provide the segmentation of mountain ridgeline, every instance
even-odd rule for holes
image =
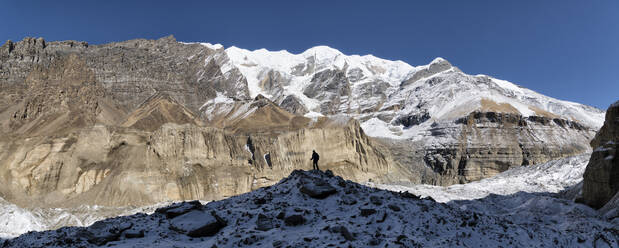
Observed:
[[[313,148],[321,155],[320,166],[352,180],[446,185],[474,181],[491,176],[516,166],[529,165],[590,151],[589,143],[602,124],[605,113],[592,107],[553,99],[504,81],[481,75],[473,76],[465,74],[440,57],[425,66],[414,67],[400,61],[389,61],[370,56],[348,56],[328,47],[316,47],[295,55],[284,51],[248,50],[205,43],[182,43],[170,36],[156,40],[141,39],[98,45],[74,41],[47,42],[41,38],[27,38],[18,42],[9,41],[0,47],[0,144],[0,195],[5,199],[21,205],[75,206],[80,204],[119,205],[144,205],[163,201],[192,199],[213,200],[243,193],[275,183],[296,169],[311,169],[310,155]]]

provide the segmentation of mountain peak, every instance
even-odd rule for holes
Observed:
[[[202,45],[213,50],[217,50],[222,49],[224,48],[222,44],[216,43],[217,44],[205,43],[199,43]]]
[[[436,57],[435,59],[431,61],[429,65],[431,66],[434,65],[447,65],[452,66],[450,62],[449,62],[445,59],[441,57]]]
[[[163,37],[159,39],[159,41],[168,42],[168,43],[172,42],[176,42],[176,38],[172,35],[168,35],[168,36]]]
[[[334,57],[339,55],[343,55],[343,53],[336,49],[324,45],[320,45],[308,49],[302,53],[305,57],[317,56],[318,57]]]

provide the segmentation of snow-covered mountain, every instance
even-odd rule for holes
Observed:
[[[234,247],[245,246],[256,247],[271,246],[275,247],[384,246],[410,247],[463,246],[490,247],[506,246],[525,247],[533,246],[596,247],[618,247],[616,223],[599,215],[595,210],[552,193],[568,189],[581,181],[588,156],[582,155],[532,167],[511,170],[490,179],[467,185],[446,188],[427,186],[408,188],[380,185],[379,187],[414,193],[400,193],[363,186],[328,173],[296,171],[275,185],[227,199],[202,205],[195,202],[178,204],[159,209],[152,215],[139,214],[104,220],[86,228],[69,227],[54,231],[29,233],[7,242],[4,247],[61,247],[69,245],[92,247],[99,245],[112,245],[116,247],[168,247],[172,246],[193,247]]]
[[[261,94],[275,101],[281,101],[286,97],[291,95],[299,99],[308,111],[324,114],[346,113],[356,115],[363,121],[374,117],[394,127],[402,127],[395,121],[398,117],[425,114],[428,121],[454,120],[473,111],[498,111],[518,114],[525,117],[534,116],[544,116],[557,117],[574,121],[593,128],[599,128],[603,120],[603,112],[593,107],[548,97],[506,81],[483,75],[467,75],[442,58],[436,58],[427,65],[413,66],[401,61],[392,61],[381,59],[371,55],[346,55],[335,49],[325,46],[313,47],[300,54],[292,54],[286,51],[270,51],[263,49],[251,51],[232,46],[224,50],[228,58],[223,67],[221,72],[225,74],[235,67],[246,78],[251,98]],[[374,132],[373,128],[369,135],[407,138],[412,134],[396,135],[397,131],[389,133]]]
[[[204,63],[217,63],[223,75],[231,82],[244,82],[251,98],[261,95],[271,100],[290,112],[308,117],[346,115],[356,118],[369,136],[398,140],[410,148],[407,157],[395,157],[415,174],[428,168],[440,176],[428,176],[420,182],[439,184],[448,184],[468,182],[488,177],[515,166],[537,164],[559,158],[591,151],[589,142],[603,122],[604,112],[593,107],[548,97],[510,82],[483,75],[468,75],[442,58],[436,58],[427,65],[413,66],[401,61],[389,61],[370,55],[346,55],[335,49],[325,46],[313,47],[300,54],[262,49],[251,51],[235,47],[223,48],[223,46],[202,43],[205,47],[216,48],[216,53],[206,58]],[[221,91],[215,99],[208,101],[201,110],[203,115],[212,117],[214,108],[218,111],[234,108],[234,96]],[[422,172],[427,176],[433,172]]]

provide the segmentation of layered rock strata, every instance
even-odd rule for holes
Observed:
[[[222,68],[228,59],[223,50],[208,44],[189,44],[176,42],[172,36],[156,40],[137,40],[99,45],[72,41],[46,42],[42,39],[27,38],[17,43],[8,42],[0,48],[0,121],[2,135],[0,139],[0,197],[23,206],[72,206],[86,204],[114,206],[151,204],[164,201],[193,199],[212,200],[232,196],[275,183],[295,169],[310,169],[310,152],[315,149],[322,155],[321,168],[330,168],[353,180],[364,181],[371,179],[379,180],[390,172],[389,159],[376,149],[355,120],[347,117],[331,119],[325,117],[310,119],[290,113],[265,97],[249,98],[247,84],[236,68]],[[226,112],[208,108],[208,102],[223,98]],[[286,106],[293,112],[304,112],[303,108],[290,99]]]
[[[36,205],[42,203],[49,206],[92,204],[113,206],[150,204],[163,201],[192,199],[215,200],[251,191],[260,187],[271,185],[295,169],[311,169],[309,158],[313,148],[321,154],[321,168],[334,170],[352,180],[361,181],[380,177],[389,171],[389,161],[372,146],[355,120],[340,124],[327,123],[277,135],[238,135],[215,128],[201,127],[190,124],[165,124],[152,132],[125,128],[96,125],[59,138],[39,137],[0,143],[0,176],[4,182],[0,187],[0,191],[7,200],[25,205]],[[268,153],[269,164],[265,158]]]

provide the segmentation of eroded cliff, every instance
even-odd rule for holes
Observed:
[[[322,168],[336,171],[348,179],[363,181],[373,178],[378,179],[389,171],[389,160],[375,149],[354,119],[339,124],[326,120],[322,124],[277,135],[242,135],[225,132],[221,129],[197,126],[192,124],[181,125],[169,123],[151,132],[127,128],[98,125],[82,129],[61,138],[39,137],[0,143],[0,173],[3,183],[0,188],[5,199],[24,205],[35,205],[41,203],[50,206],[63,206],[85,204],[110,205],[114,206],[150,204],[163,201],[192,199],[213,200],[248,192],[257,188],[273,184],[295,169],[311,169],[310,160],[311,150],[316,149],[321,155],[320,164]]]

